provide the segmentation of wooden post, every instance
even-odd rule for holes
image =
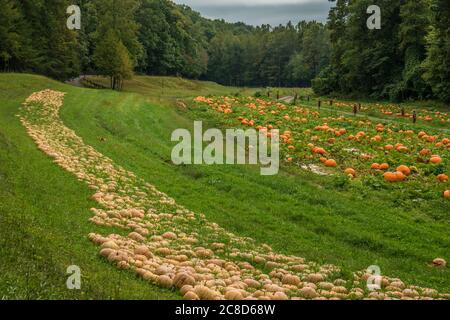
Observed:
[[[281,99],[280,98],[280,94],[278,90],[277,92],[277,100]]]
[[[329,103],[330,106],[333,106],[333,100],[330,100]]]
[[[355,117],[357,115],[358,111],[358,107],[355,103],[353,110]]]
[[[318,109],[320,113],[321,107],[321,101],[319,98],[318,103]]]
[[[297,102],[298,96],[298,93],[295,93],[294,100],[294,106]]]
[[[417,120],[417,114],[415,110],[413,113],[413,123],[416,124]]]

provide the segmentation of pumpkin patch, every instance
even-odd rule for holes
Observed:
[[[439,126],[450,122],[449,115],[441,112],[434,114],[426,110],[417,111],[419,121],[435,124],[436,128],[417,129],[411,124],[393,121],[381,122],[362,117],[356,118],[343,115],[330,114],[307,105],[290,105],[280,101],[250,97],[197,97],[195,101],[194,109],[201,106],[218,115],[218,119],[227,127],[242,126],[242,119],[251,122],[260,131],[269,128],[279,129],[282,133],[281,138],[281,152],[287,166],[300,169],[315,166],[324,167],[330,174],[351,176],[355,182],[376,179],[387,189],[393,186],[392,182],[401,183],[403,188],[419,188],[421,192],[426,193],[433,189],[434,199],[441,199],[442,186],[436,186],[436,180],[445,184],[449,182],[444,173],[450,171],[450,153],[448,131],[440,131]],[[362,107],[362,112],[379,113],[388,118],[393,116],[402,121],[413,116],[408,113],[399,118],[401,111],[395,105],[383,106],[376,103]],[[353,104],[337,102],[336,107],[340,110],[353,109]],[[232,111],[228,113],[220,112],[223,108]]]
[[[87,184],[93,191],[92,200],[96,202],[96,208],[92,208],[91,222],[110,234],[91,233],[87,236],[92,243],[99,247],[99,258],[117,267],[118,271],[133,273],[143,280],[168,290],[178,290],[185,300],[236,300],[363,299],[450,299],[450,295],[427,288],[405,284],[397,278],[383,276],[383,289],[372,293],[366,290],[367,280],[373,275],[367,271],[345,272],[335,265],[317,263],[295,255],[286,255],[248,237],[238,236],[207,220],[205,215],[196,213],[182,206],[169,196],[88,145],[72,130],[66,127],[59,117],[59,110],[63,103],[64,93],[47,90],[30,95],[21,110],[20,120],[40,150],[51,158],[59,166]],[[296,161],[285,164],[293,166],[307,161],[325,166],[336,175],[351,175],[356,179],[363,179],[364,175],[381,180],[379,169],[375,174],[361,158],[383,160],[384,149],[373,145],[368,121],[357,122],[355,130],[355,140],[345,139],[345,133],[336,142],[340,146],[327,147],[327,151],[314,146],[325,142],[344,125],[342,118],[324,120],[315,112],[299,108],[286,118],[287,107],[277,103],[275,109],[271,110],[272,103],[256,101],[251,107],[242,107],[261,112],[257,107],[263,103],[265,114],[278,115],[286,121],[295,121],[296,117],[309,120],[303,124],[316,121],[323,124],[320,133],[309,127],[299,134],[297,126],[286,125],[283,151]],[[385,172],[384,177],[390,182],[398,182],[416,178],[411,166],[404,165],[407,159],[397,160],[389,158],[389,162],[399,169],[395,172]],[[228,98],[213,108],[228,111],[221,113],[236,122],[235,98]],[[263,121],[252,113],[243,113],[242,117],[263,127],[269,127],[268,123],[284,124],[277,116]],[[440,258],[432,263],[440,268],[446,268],[446,261]],[[215,104],[213,98],[197,98],[200,103]],[[444,197],[450,198],[450,190],[445,190]],[[431,183],[437,184],[435,178],[430,174]],[[419,176],[421,168],[430,164],[419,164]],[[348,141],[357,141],[352,145],[347,145]],[[353,128],[347,127],[346,132],[351,132]]]

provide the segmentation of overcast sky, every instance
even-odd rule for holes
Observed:
[[[187,5],[199,12],[205,17],[213,19],[223,19],[230,22],[235,22],[242,21],[248,24],[256,25],[267,24],[275,25],[287,23],[289,21],[296,23],[301,20],[315,20],[325,22],[328,15],[328,11],[331,6],[328,0],[174,0],[174,2]]]

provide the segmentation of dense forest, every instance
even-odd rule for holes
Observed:
[[[356,1],[344,0],[337,0],[335,7],[329,12],[328,29],[330,33],[331,53],[330,63],[313,82],[315,91],[321,94],[333,92],[371,96],[375,98],[388,98],[395,100],[436,98],[448,102],[450,101],[450,0],[360,0]],[[366,23],[368,15],[367,8],[372,4],[377,4],[382,9],[381,30],[368,30]]]
[[[275,26],[265,25],[255,27],[240,23],[228,23],[222,20],[208,20],[185,5],[177,5],[168,0],[0,0],[0,70],[19,72],[35,72],[63,80],[82,74],[100,74],[111,77],[112,88],[120,88],[123,80],[129,78],[134,72],[151,75],[174,75],[215,81],[226,85],[247,86],[312,86],[318,94],[359,95],[396,100],[434,98],[450,102],[450,2],[446,0],[337,0],[330,11],[327,23],[305,22]],[[377,3],[382,9],[382,30],[368,30],[366,23],[368,18],[367,7]],[[68,5],[80,5],[82,22],[80,30],[69,30],[66,25]]]

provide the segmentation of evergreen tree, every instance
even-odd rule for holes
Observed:
[[[292,74],[293,84],[297,86],[311,86],[311,80],[317,77],[320,71],[329,64],[330,47],[329,46],[329,34],[325,27],[321,24],[316,22],[302,23],[300,27],[301,29],[301,49],[297,54],[293,55],[289,64]]]
[[[426,71],[424,77],[431,86],[436,97],[448,103],[450,102],[450,2],[446,0],[431,0],[431,25],[431,29],[427,37],[427,58],[424,64]]]
[[[127,49],[134,64],[137,64],[143,54],[143,50],[142,45],[139,41],[138,37],[139,25],[135,19],[135,15],[139,7],[140,0],[95,0],[96,14],[98,21],[98,25],[94,37],[96,43],[100,43],[105,36],[111,31],[113,31],[115,35]]]
[[[8,71],[14,70],[15,61],[20,59],[21,46],[23,45],[22,39],[23,35],[20,35],[17,29],[17,25],[22,18],[19,10],[13,0],[0,0],[0,50],[0,66],[1,70]]]
[[[428,7],[425,0],[407,0],[402,4],[400,14],[402,21],[400,25],[399,37],[400,37],[399,49],[403,55],[404,65],[401,81],[394,85],[390,93],[391,99],[400,100],[408,98],[418,98],[423,99],[428,97],[431,93],[430,87],[423,79],[423,75],[424,71],[421,65],[425,57],[425,38],[427,33],[427,29],[429,25],[429,16]]]
[[[43,73],[55,78],[63,80],[79,75],[80,71],[80,44],[78,40],[78,31],[74,30],[69,30],[66,23],[67,19],[67,7],[71,4],[70,0],[65,1],[55,0],[46,0],[41,7],[40,23],[41,31],[45,36],[41,36],[42,46],[39,57],[41,62],[37,67],[39,73]]]

